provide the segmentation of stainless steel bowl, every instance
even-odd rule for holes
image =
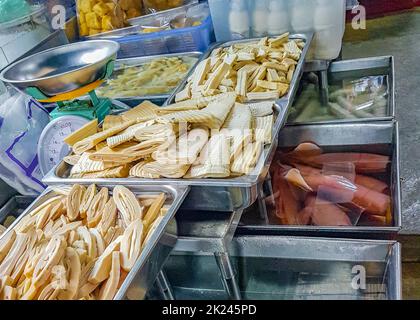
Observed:
[[[119,46],[117,42],[106,40],[92,40],[82,42],[74,43],[50,49],[25,58],[14,63],[5,69],[0,75],[0,80],[11,84],[21,90],[24,90],[29,87],[35,87],[42,91],[46,96],[54,96],[75,90],[102,78],[105,74],[107,65],[110,60],[115,60]]]

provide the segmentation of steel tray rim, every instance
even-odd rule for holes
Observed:
[[[152,253],[154,249],[158,244],[164,233],[169,223],[174,217],[179,208],[189,192],[189,187],[176,187],[169,185],[152,186],[130,185],[125,185],[135,193],[156,193],[161,192],[170,193],[173,199],[167,212],[142,251],[135,264],[128,274],[126,278],[114,297],[114,300],[120,300],[124,298],[134,279],[137,274],[148,262],[148,258]],[[39,205],[41,204],[50,198],[51,194],[57,193],[56,190],[60,186],[50,186],[43,191],[24,211],[7,229],[0,237],[0,239],[13,229],[14,229],[19,222]],[[98,184],[97,187],[100,187],[104,185]],[[63,185],[64,187],[68,187],[67,185]]]
[[[392,143],[393,151],[391,155],[393,163],[393,168],[390,173],[392,196],[393,226],[342,226],[338,227],[322,226],[300,226],[278,225],[240,225],[237,230],[246,234],[249,232],[253,234],[258,231],[281,235],[282,233],[295,232],[301,234],[317,235],[330,234],[337,234],[337,236],[349,234],[366,235],[378,234],[392,236],[398,234],[402,229],[402,202],[400,176],[399,131],[399,126],[397,121],[393,120],[388,122],[379,121],[369,122],[369,127],[389,130],[392,135]],[[343,124],[339,123],[327,124],[323,127],[339,128],[357,126],[359,127],[367,125],[360,122],[354,124],[348,123]],[[301,127],[304,128],[319,128],[324,126],[317,123],[309,123],[311,124],[285,126],[291,128]]]
[[[82,183],[84,184],[96,182],[106,184],[120,184],[124,183],[154,185],[167,184],[197,186],[222,187],[232,187],[249,188],[255,186],[263,179],[264,171],[268,171],[268,167],[270,164],[270,157],[274,152],[277,145],[278,134],[286,122],[292,101],[297,89],[298,81],[302,75],[304,63],[313,35],[312,33],[308,35],[299,34],[289,36],[293,39],[300,38],[305,39],[305,46],[302,55],[295,72],[291,87],[286,98],[277,100],[276,105],[278,112],[279,112],[276,123],[273,128],[273,134],[272,143],[266,147],[258,162],[256,167],[261,166],[260,172],[256,174],[244,176],[238,178],[220,179],[150,179],[132,178],[110,179],[80,179],[58,178],[56,174],[56,170],[63,162],[54,167],[43,179],[43,182],[47,184],[57,184]],[[204,54],[201,57],[173,92],[170,98],[163,105],[167,105],[184,86],[189,76],[195,71],[195,67],[204,59],[210,55],[217,46],[230,44],[231,42],[226,43],[218,43],[211,48]],[[236,42],[251,42],[262,38],[255,38],[253,39],[244,39]],[[265,162],[262,166],[260,162]]]
[[[156,59],[178,57],[186,57],[197,58],[197,61],[193,64],[191,66],[188,72],[196,67],[198,62],[199,62],[200,58],[203,54],[203,52],[197,51],[193,51],[189,52],[175,53],[167,54],[163,54],[147,56],[134,57],[119,59],[115,59],[115,64],[114,71],[118,70],[120,64],[124,64],[124,61],[128,63],[133,61],[137,61],[142,64],[149,62]],[[172,92],[175,88],[168,93],[164,94],[150,95],[140,96],[118,97],[113,97],[112,99],[118,100],[122,102],[127,102],[141,100],[165,100],[169,98]]]
[[[287,123],[286,126],[296,126],[314,124],[320,125],[327,124],[367,123],[375,121],[390,121],[394,120],[396,115],[395,112],[396,109],[395,104],[395,60],[393,55],[384,55],[382,56],[377,56],[371,57],[350,59],[331,62],[325,71],[326,71],[332,74],[353,71],[357,71],[368,70],[378,68],[388,68],[389,86],[388,88],[389,92],[389,100],[387,108],[387,115],[377,117],[373,116],[368,118],[346,119],[338,119],[318,121],[313,122],[309,120],[298,122]]]

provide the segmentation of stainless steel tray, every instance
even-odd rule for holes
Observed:
[[[136,194],[156,194],[164,192],[167,196],[166,204],[170,206],[168,211],[161,223],[156,229],[154,233],[145,247],[133,268],[129,273],[121,286],[114,299],[117,300],[127,299],[132,300],[139,300],[144,298],[148,290],[153,284],[177,240],[177,226],[174,217],[181,204],[189,191],[189,187],[157,186],[130,186],[126,184],[129,189]],[[35,208],[56,194],[53,187],[48,187],[19,217],[8,229],[6,232],[13,228],[22,218],[28,214]]]
[[[22,196],[16,195],[18,196],[14,196],[8,200],[0,210],[0,223],[1,225],[8,216],[12,216],[16,218],[18,218],[24,211],[36,198],[31,196]]]
[[[186,185],[191,186],[191,190],[182,207],[183,209],[194,210],[231,212],[249,207],[257,198],[259,188],[266,176],[277,146],[279,130],[284,126],[289,110],[294,98],[301,77],[303,72],[303,67],[305,59],[313,34],[307,35],[293,35],[289,37],[295,39],[299,38],[304,39],[306,43],[292,81],[288,95],[277,101],[275,107],[275,111],[277,118],[274,125],[272,134],[273,140],[271,144],[266,146],[253,172],[249,175],[236,178],[222,179],[143,179],[135,178],[113,179],[97,179],[93,180],[83,179],[68,179],[70,167],[63,162],[58,165],[54,168],[44,177],[43,182],[48,185],[61,184],[70,184],[77,183],[84,184],[97,183],[106,185],[125,184],[134,185],[138,184],[145,185]],[[173,93],[165,104],[169,104],[173,101],[176,94],[184,87],[188,77],[193,73],[194,67]],[[230,42],[223,44],[217,44],[203,56],[200,60],[205,59],[213,50],[219,46],[227,46],[231,45],[235,42]],[[248,39],[236,42],[247,42],[257,39]]]
[[[306,33],[304,34],[294,34],[289,36],[290,39],[302,39],[305,43],[300,59],[296,67],[290,86],[288,94],[277,101],[277,104],[288,109],[291,105],[295,97],[304,69],[305,62],[308,51],[313,37],[313,33]],[[238,43],[246,43],[260,40],[262,38],[254,38],[250,39],[244,39],[233,41],[217,43],[210,47],[208,51],[201,57],[200,62],[208,58],[215,49],[220,48],[228,47]],[[175,103],[176,94],[183,90],[187,83],[188,79],[194,72],[196,68],[193,68],[184,79],[173,92],[164,105]]]
[[[358,240],[294,237],[265,236],[236,236],[230,246],[230,254],[237,270],[241,295],[245,299],[295,300],[340,299],[351,300],[362,299],[370,299],[398,300],[402,299],[401,288],[401,245],[394,241]],[[221,284],[219,271],[213,257],[204,253],[184,253],[178,252],[171,255],[164,268],[176,299],[227,299],[226,294]],[[366,270],[366,290],[353,288],[352,281],[357,274],[355,270]]]
[[[334,146],[334,150],[343,151],[370,152],[391,155],[390,184],[392,202],[393,220],[393,225],[388,227],[371,227],[367,226],[339,227],[297,226],[275,225],[269,225],[264,221],[255,219],[259,214],[252,212],[243,215],[243,219],[237,231],[242,234],[257,234],[255,233],[324,236],[335,237],[346,236],[358,238],[394,238],[401,228],[401,199],[399,157],[399,144],[398,123],[394,121],[382,121],[373,123],[356,123],[291,126],[286,126],[280,134],[279,139],[279,147],[293,147],[304,141],[312,141],[323,147],[329,148]],[[253,221],[248,223],[247,218]]]
[[[232,212],[220,213],[216,215],[212,212],[200,212],[197,215],[197,211],[187,211],[179,210],[176,217],[178,224],[178,240],[174,249],[174,251],[202,252],[209,252],[214,253],[225,252],[232,240],[242,215],[242,210]]]
[[[248,207],[257,199],[258,187],[262,183],[266,176],[275,151],[277,147],[277,136],[286,119],[287,108],[276,106],[277,118],[273,130],[273,142],[265,148],[253,172],[249,175],[236,178],[220,179],[145,179],[132,177],[115,179],[95,179],[69,178],[70,166],[63,161],[56,166],[43,178],[43,182],[48,185],[71,184],[90,184],[92,183],[111,186],[119,184],[138,185],[160,185],[183,186],[191,186],[191,190],[188,195],[182,206],[183,209],[191,210],[214,211],[230,212],[242,209]]]
[[[308,121],[300,122],[288,121],[287,125],[302,125],[314,123],[320,124],[329,123],[365,122],[378,121],[389,121],[395,119],[395,77],[394,56],[380,56],[378,57],[374,57],[345,60],[331,62],[327,68],[327,77],[329,81],[338,81],[347,80],[350,78],[372,76],[387,76],[387,104],[384,116],[377,116],[354,119],[339,119],[320,121]],[[311,71],[312,64],[310,63],[304,67],[306,67],[305,72]],[[298,101],[299,97],[295,100]]]
[[[149,56],[136,57],[132,58],[121,59],[117,59],[115,63],[114,72],[121,69],[125,66],[138,66],[152,61],[157,59],[178,57],[182,58],[189,57],[198,59],[195,63],[193,63],[190,69],[195,68],[199,60],[203,53],[198,51],[196,52],[188,52],[182,53],[168,54]],[[161,105],[170,97],[171,93],[155,95],[140,96],[124,97],[114,97],[111,99],[119,100],[132,107],[136,106],[145,100],[149,100],[158,105]]]

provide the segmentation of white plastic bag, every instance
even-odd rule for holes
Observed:
[[[42,131],[49,121],[49,114],[41,105],[27,96],[17,93],[6,100],[2,98],[0,101],[4,101],[0,106],[0,177],[7,183],[14,188],[20,193],[26,195],[33,195],[42,192],[46,186],[41,182],[42,176],[38,165],[37,148],[38,141]]]

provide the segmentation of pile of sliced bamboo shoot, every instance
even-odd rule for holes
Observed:
[[[95,120],[65,139],[72,148],[74,154],[63,159],[72,166],[70,178],[118,178],[133,177],[153,179],[164,178],[226,178],[252,174],[265,145],[270,144],[272,140],[272,128],[275,121],[274,106],[277,99],[286,94],[304,45],[302,40],[289,40],[288,33],[276,38],[264,38],[259,41],[239,43],[227,48],[216,49],[209,58],[200,63],[189,80],[184,90],[176,96],[176,103],[161,108],[147,101],[132,109],[119,115],[106,116],[101,128]]]
[[[160,115],[162,108],[146,102],[118,116],[107,116],[101,128],[97,126],[96,119],[92,123],[95,127],[93,135],[88,125],[66,139],[67,143],[72,145],[73,154],[64,158],[65,162],[72,166],[70,173],[71,178],[95,179],[100,178],[118,178],[133,177],[154,179],[163,178],[226,178],[250,174],[255,167],[265,145],[272,142],[272,128],[276,117],[273,113],[274,101],[260,102],[247,105],[236,102],[236,93],[227,93],[216,97],[205,107],[200,110],[189,110]]]
[[[111,195],[107,188],[98,189],[94,184],[87,187],[75,184],[70,190],[61,189],[26,215],[9,231],[0,237],[0,299],[47,300],[100,299],[109,300],[113,298],[124,281],[128,273],[134,266],[148,240],[162,220],[167,210],[164,206],[166,198],[164,193],[153,195],[136,195],[123,186],[116,186]]]
[[[184,89],[176,95],[176,103],[196,98],[213,96],[221,93],[236,92],[241,102],[247,102],[257,100],[275,100],[283,96],[288,92],[291,81],[305,44],[303,40],[289,40],[289,33],[273,38],[264,37],[260,41],[239,43],[226,47],[221,47],[213,51],[210,57],[200,62],[195,71],[189,79]]]

